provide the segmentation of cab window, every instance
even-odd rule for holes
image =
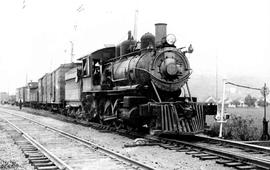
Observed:
[[[83,76],[88,76],[89,74],[89,66],[87,60],[87,58],[86,58],[84,59],[83,59],[82,63],[82,67],[83,71],[82,69],[83,73]]]

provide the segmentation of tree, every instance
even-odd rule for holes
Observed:
[[[239,100],[236,99],[232,101],[232,104],[236,106],[237,108],[240,104]]]
[[[254,97],[252,97],[249,93],[245,98],[244,102],[247,106],[248,104],[248,107],[252,107],[251,106],[255,107],[255,103],[257,99]]]
[[[264,107],[264,99],[260,99],[258,102],[258,106]],[[266,101],[266,106],[268,106],[268,103]]]

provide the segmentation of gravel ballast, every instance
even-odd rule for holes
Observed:
[[[124,147],[125,144],[133,143],[133,140],[123,136],[118,135],[118,134],[102,132],[91,128],[80,125],[64,122],[53,118],[34,115],[26,113],[25,112],[29,112],[36,113],[48,116],[49,112],[40,110],[36,110],[25,108],[21,111],[17,111],[13,110],[12,112],[21,114],[37,121],[48,125],[62,130],[73,134],[90,141],[94,142],[107,148],[115,151],[127,156],[144,163],[156,169],[177,170],[213,170],[220,169],[218,170],[228,169],[232,169],[215,163],[215,160],[202,161],[197,158],[193,158],[193,157],[182,152],[178,152],[170,150],[157,146],[150,146],[128,147]],[[5,110],[7,109],[0,108],[0,112]],[[56,116],[55,114],[51,116]]]
[[[27,159],[24,156],[18,145],[14,144],[14,142],[11,137],[7,132],[5,129],[7,124],[5,124],[0,118],[0,169],[3,170],[34,170],[34,168],[29,164]]]

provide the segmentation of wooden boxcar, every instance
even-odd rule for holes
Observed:
[[[26,91],[25,100],[25,105],[28,106],[36,107],[38,102],[38,82],[29,82],[27,86],[26,85],[25,93]]]
[[[46,106],[47,102],[47,77],[48,73],[45,74],[45,75],[38,80],[38,102],[40,107],[41,105],[41,108],[44,108]]]
[[[39,102],[42,106],[44,108],[51,110],[59,110],[59,108],[64,108],[65,106],[65,73],[74,67],[76,67],[81,64],[77,63],[67,63],[69,64],[64,64],[60,65],[57,69],[50,73],[45,74],[42,78],[40,78],[38,83],[39,97]]]
[[[26,87],[19,87],[21,88],[17,88],[16,91],[16,103],[19,103],[21,101],[23,104],[25,101],[26,91]]]
[[[48,73],[47,75],[46,73],[46,101],[47,103],[51,103],[52,101],[52,92],[53,86],[52,73]]]
[[[68,106],[77,108],[81,106],[81,82],[79,81],[79,77],[81,70],[81,66],[78,66],[73,68],[67,72],[66,71],[65,78],[65,92],[66,90],[65,97],[66,105]]]
[[[65,105],[65,73],[69,71],[71,69],[75,67],[76,68],[81,64],[77,63],[69,63],[67,64],[63,64],[61,65],[55,70],[51,73],[52,77],[51,80],[52,78],[51,99],[51,103],[54,107],[59,107],[63,108]]]
[[[43,88],[42,83],[42,79],[41,77],[38,81],[38,102],[40,105],[43,101]]]

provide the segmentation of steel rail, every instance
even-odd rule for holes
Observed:
[[[0,117],[2,119],[9,123],[12,126],[21,134],[22,134],[25,139],[26,139],[32,144],[36,147],[48,158],[60,169],[63,170],[73,170],[73,168],[68,165],[62,160],[55,155],[49,151],[43,146],[38,142],[35,140],[29,135],[21,129],[14,124],[8,120],[2,117]]]
[[[270,153],[270,147],[261,146],[247,143],[245,143],[237,141],[233,141],[224,139],[214,138],[206,136],[197,135],[196,137],[200,138],[200,139],[212,141],[219,142],[227,144],[236,146],[240,148],[247,149],[245,148],[249,149],[253,149],[257,151],[261,151],[265,152]]]
[[[256,157],[254,156],[249,156],[244,154],[232,152],[230,151],[225,151],[220,149],[214,148],[208,148],[204,146],[200,146],[200,145],[184,141],[180,141],[175,139],[162,138],[158,137],[156,138],[149,138],[149,140],[158,140],[170,142],[183,145],[186,146],[198,149],[201,151],[206,151],[210,153],[213,153],[222,158],[229,159],[227,158],[231,159],[234,158],[234,159],[243,161],[247,163],[251,163],[261,168],[266,169],[270,169],[270,160],[265,159]]]
[[[98,145],[94,143],[81,138],[63,131],[59,129],[48,126],[38,122],[34,120],[21,115],[16,114],[12,113],[11,113],[4,111],[6,113],[23,118],[30,121],[35,123],[46,128],[56,132],[62,135],[63,136],[68,137],[76,141],[78,141],[84,144],[89,147],[93,148],[98,149],[104,153],[105,154],[112,157],[116,157],[117,158],[125,161],[136,165],[144,169],[150,170],[154,170],[155,169],[151,167],[132,159],[105,148],[105,147]]]

